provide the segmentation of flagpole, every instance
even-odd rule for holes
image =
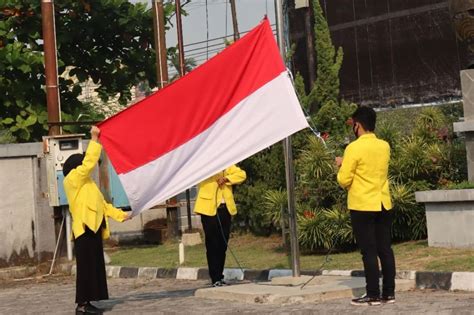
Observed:
[[[287,186],[288,201],[289,221],[291,256],[292,273],[293,277],[300,277],[300,259],[299,246],[297,236],[296,216],[295,205],[293,159],[291,135],[283,140],[285,163],[286,182]],[[286,59],[284,28],[283,3],[284,0],[275,0],[276,19],[278,40],[281,55],[284,60]]]
[[[185,68],[184,48],[183,41],[182,23],[181,12],[181,5],[180,0],[175,0],[176,8],[176,17],[177,37],[178,41],[179,63],[179,69],[180,77],[184,77],[186,69]],[[192,230],[191,209],[190,190],[186,189],[186,203],[187,211],[188,227],[188,231],[191,232]]]

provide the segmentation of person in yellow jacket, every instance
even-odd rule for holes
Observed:
[[[352,228],[357,243],[361,251],[366,281],[366,295],[352,300],[351,305],[379,305],[383,303],[395,303],[395,260],[391,244],[391,230],[393,218],[392,204],[389,189],[388,171],[390,156],[390,147],[387,142],[377,138],[374,133],[376,121],[376,113],[372,108],[361,106],[352,115],[353,131],[357,139],[348,145],[345,150],[343,158],[337,156],[336,163],[340,168],[337,175],[337,180],[340,186],[348,190],[347,206],[350,211]],[[382,295],[380,297],[379,276],[379,257],[382,269],[383,281]]]
[[[246,178],[246,172],[237,166],[233,165],[201,182],[198,186],[198,193],[194,208],[194,212],[201,215],[201,220],[205,236],[206,254],[208,264],[209,274],[212,286],[220,286],[225,285],[223,272],[224,268],[228,241],[230,233],[231,223],[231,217],[237,213],[237,210],[232,190],[232,186],[243,182]]]
[[[67,159],[63,166],[64,182],[64,187],[72,219],[72,231],[74,239],[76,259],[76,314],[85,313],[100,313],[104,312],[89,302],[94,301],[108,299],[108,294],[102,240],[110,236],[109,224],[106,218],[110,217],[117,221],[122,222],[131,218],[127,213],[114,207],[106,201],[96,184],[91,177],[91,173],[97,164],[100,157],[102,146],[97,142],[100,131],[98,127],[94,126],[91,129],[91,139],[85,154],[74,154]]]

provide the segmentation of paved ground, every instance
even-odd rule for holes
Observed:
[[[144,280],[140,279],[108,279],[110,300],[99,302],[98,306],[109,309],[107,313],[114,314],[333,314],[463,314],[474,314],[474,294],[465,292],[427,291],[414,291],[397,294],[397,303],[393,305],[376,306],[372,307],[350,306],[347,299],[342,299],[316,304],[266,305],[246,304],[193,297],[195,290],[207,286],[207,281],[190,281],[167,279]],[[0,314],[74,314],[74,277],[67,276],[33,280],[0,282]]]

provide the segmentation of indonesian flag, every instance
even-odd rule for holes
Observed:
[[[205,179],[308,126],[273,35],[268,20],[264,20],[245,36],[217,55],[185,76],[101,123],[100,140],[122,183],[134,215],[163,202]]]

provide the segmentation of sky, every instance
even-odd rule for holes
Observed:
[[[233,31],[230,4],[228,0],[207,0],[207,20],[206,17],[206,0],[193,0],[188,4],[184,8],[188,15],[182,17],[185,58],[194,58],[198,65],[204,62],[211,57],[224,47],[224,40],[219,37],[228,36],[228,40],[232,40]],[[267,14],[273,29],[275,29],[275,23],[274,0],[236,0],[238,27],[240,32],[244,32],[249,30],[256,26],[263,18]],[[166,33],[167,47],[175,46],[177,42],[176,30],[173,28]],[[142,2],[151,4],[151,0],[133,0],[130,2]],[[205,42],[208,38],[210,40],[208,49]],[[182,0],[182,4],[186,1]]]

